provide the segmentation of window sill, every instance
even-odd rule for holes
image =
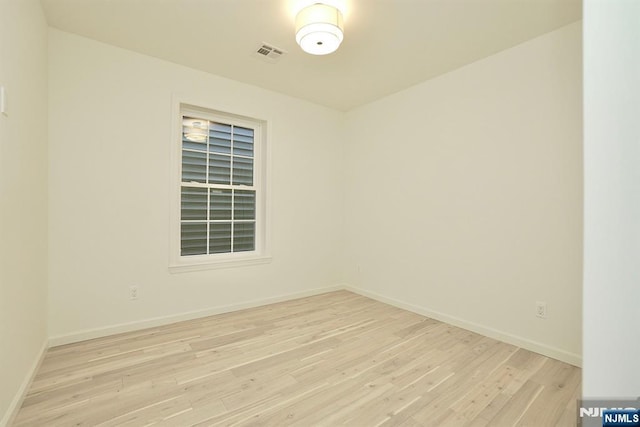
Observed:
[[[193,262],[175,263],[169,265],[169,272],[172,274],[176,274],[189,272],[228,268],[241,267],[264,264],[270,263],[273,257],[266,255],[243,258],[230,258],[215,260],[209,260],[201,262]]]

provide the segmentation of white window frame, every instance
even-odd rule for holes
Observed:
[[[172,109],[171,160],[171,190],[170,243],[169,272],[176,273],[230,267],[236,267],[267,263],[271,260],[269,249],[270,234],[268,200],[268,165],[269,155],[267,135],[267,121],[229,113],[215,109],[197,106],[191,103],[174,100]],[[251,128],[254,129],[254,188],[256,192],[256,217],[255,250],[242,252],[199,255],[182,256],[180,236],[181,232],[182,145],[182,123],[183,115],[189,115],[216,122]]]

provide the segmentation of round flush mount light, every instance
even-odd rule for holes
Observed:
[[[315,3],[299,11],[296,17],[296,41],[305,52],[315,55],[325,55],[334,52],[339,46],[343,39],[343,19],[342,12],[335,7],[321,3]]]
[[[207,129],[208,127],[208,123],[205,119],[200,119],[184,118],[183,121],[183,126],[185,126],[200,129]]]
[[[199,142],[201,143],[206,141],[207,139],[207,135],[202,133],[189,132],[184,134],[185,139],[195,142]]]
[[[205,142],[207,139],[207,135],[208,123],[206,120],[185,118],[183,121],[183,132],[185,139],[195,142]]]

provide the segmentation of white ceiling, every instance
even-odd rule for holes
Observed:
[[[295,43],[293,10],[301,0],[42,0],[48,22],[53,27],[138,52],[345,111],[426,80],[581,19],[582,9],[581,0],[346,0],[345,39],[337,52],[326,56],[314,56],[304,53]],[[277,64],[266,63],[252,55],[262,41],[289,51]]]

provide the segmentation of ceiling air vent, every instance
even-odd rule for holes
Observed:
[[[272,45],[265,43],[261,43],[258,47],[254,53],[254,56],[259,58],[267,62],[271,63],[275,63],[279,60],[281,56],[287,53],[285,50],[276,47]]]

